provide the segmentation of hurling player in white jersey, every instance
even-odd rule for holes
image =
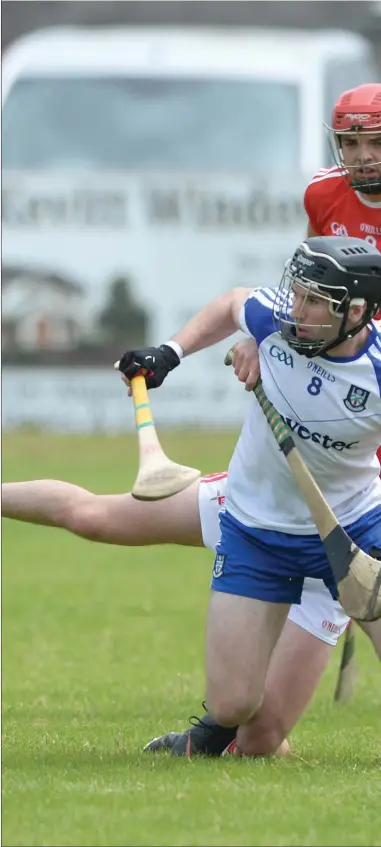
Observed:
[[[381,422],[381,335],[372,319],[381,303],[381,253],[373,246],[356,238],[310,237],[299,247],[287,265],[278,291],[234,289],[206,306],[171,341],[161,347],[127,351],[120,360],[120,370],[128,380],[144,372],[148,387],[157,387],[182,358],[230,336],[239,327],[254,337],[258,345],[264,390],[294,432],[300,450],[323,493],[351,537],[365,552],[381,547],[381,484],[376,456]],[[257,752],[253,741],[256,718],[263,699],[270,660],[293,602],[299,604],[305,577],[322,579],[335,600],[337,589],[323,547],[304,502],[253,395],[249,399],[244,425],[229,467],[225,509],[220,515],[221,535],[214,564],[206,639],[206,700],[215,720],[224,727],[238,726],[237,749],[248,756]]]
[[[207,546],[214,551],[219,538],[219,511],[225,500],[226,472],[208,475],[171,499],[171,509],[166,502],[145,503],[135,500],[130,494],[96,495],[78,486],[57,480],[39,480],[15,483],[4,483],[2,487],[2,514],[6,517],[39,524],[61,527],[93,541],[130,546],[171,543],[194,546]],[[314,692],[331,651],[348,620],[339,603],[333,600],[323,581],[307,578],[304,584],[301,604],[292,604],[287,621],[271,659],[264,700],[255,724],[256,749],[260,755],[274,752],[299,718]],[[234,729],[229,733],[205,715],[201,722],[190,730],[192,749],[197,745],[197,752],[219,755],[236,733]],[[258,376],[258,370],[252,358],[253,340],[248,340],[235,345],[235,370],[240,380],[245,382],[248,390],[252,388]],[[159,745],[148,745],[149,749],[171,748],[174,755],[184,755],[189,733],[169,733]],[[364,625],[381,659],[381,622]]]

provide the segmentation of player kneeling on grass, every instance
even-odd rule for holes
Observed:
[[[227,472],[221,472],[205,476],[180,493],[170,498],[170,509],[167,501],[146,502],[138,501],[129,494],[113,495],[95,495],[77,486],[56,480],[41,480],[2,484],[2,514],[7,517],[39,524],[61,527],[92,540],[129,546],[172,543],[200,547],[205,546],[214,552],[220,538],[219,513],[225,502]],[[265,755],[275,752],[299,719],[312,697],[339,637],[346,627],[348,619],[339,603],[333,600],[322,580],[305,579],[301,604],[292,605],[288,617],[270,661],[264,697],[256,727],[258,754]],[[235,729],[221,727],[208,715],[191,730],[191,750],[218,756],[235,737]],[[149,749],[173,748],[173,755],[184,755],[189,746],[187,734],[171,733]],[[243,348],[252,342],[243,342],[240,370],[247,355]],[[374,629],[378,623],[366,625]],[[381,655],[381,630],[380,626],[380,659]]]
[[[255,291],[236,289],[210,303],[168,343],[179,359],[228,337],[240,327],[255,338],[259,347],[263,390],[297,438],[300,453],[337,518],[352,540],[364,551],[381,548],[381,485],[376,451],[379,445],[381,406],[381,333],[372,319],[381,304],[381,255],[375,247],[355,238],[316,237],[301,244],[288,264],[278,290],[262,289]],[[220,516],[221,536],[214,565],[206,638],[206,699],[216,722],[227,728],[237,727],[237,750],[248,755],[258,754],[255,728],[263,699],[270,662],[292,604],[300,602],[305,577],[321,578],[336,601],[337,587],[323,546],[303,499],[254,396],[249,401],[243,429],[230,464],[225,509]],[[162,383],[167,373],[162,348],[127,351],[120,360],[120,370],[129,381],[138,373],[148,373],[151,387]]]

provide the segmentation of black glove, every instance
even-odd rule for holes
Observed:
[[[162,383],[169,372],[179,365],[181,360],[177,354],[170,346],[164,344],[157,348],[155,347],[142,348],[125,352],[119,362],[119,369],[129,381],[136,376],[141,375],[145,376],[148,389],[159,387]]]

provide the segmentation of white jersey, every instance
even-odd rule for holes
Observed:
[[[323,354],[310,359],[293,351],[274,329],[272,311],[276,293],[270,289],[258,289],[248,298],[241,312],[241,328],[256,339],[259,349],[261,373],[264,390],[291,430],[297,447],[340,523],[347,526],[381,503],[381,483],[376,452],[381,442],[381,323],[371,322],[368,342],[356,357],[343,359]],[[250,395],[244,425],[229,467],[226,501],[226,510],[245,526],[270,529],[293,534],[316,534],[316,526],[293,478],[285,457],[281,452],[255,396]]]

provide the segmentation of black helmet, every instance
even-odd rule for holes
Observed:
[[[313,357],[334,347],[357,334],[372,318],[381,307],[381,254],[377,248],[368,242],[358,238],[331,236],[320,236],[306,239],[296,250],[292,258],[287,263],[276,295],[273,312],[274,322],[277,329],[295,351],[309,357]],[[297,338],[295,321],[291,317],[293,286],[294,281],[306,289],[307,293],[319,294],[329,300],[329,310],[332,315],[342,320],[337,336],[328,342],[323,339],[311,340]],[[366,305],[361,321],[353,328],[345,329],[350,305]]]

